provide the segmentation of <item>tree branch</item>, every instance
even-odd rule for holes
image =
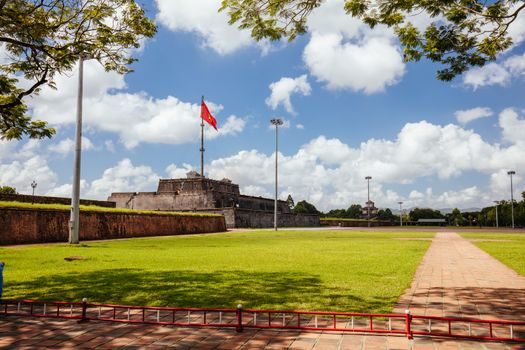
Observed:
[[[16,96],[14,100],[8,103],[0,105],[0,111],[15,107],[16,106],[22,103],[22,98],[31,94],[40,86],[48,82],[47,80],[48,68],[49,67],[46,67],[40,79],[27,90],[21,92]]]

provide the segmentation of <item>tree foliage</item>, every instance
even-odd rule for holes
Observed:
[[[378,212],[378,214],[377,219],[382,220],[388,221],[392,221],[397,218],[396,217],[389,208],[385,209],[380,209]]]
[[[27,114],[27,107],[23,99],[28,96],[37,93],[44,84],[55,88],[53,79],[56,75],[70,71],[81,57],[95,59],[101,63],[107,71],[115,71],[122,74],[130,71],[129,64],[136,60],[131,55],[131,50],[140,46],[140,41],[146,37],[152,37],[156,31],[156,27],[134,0],[0,0],[0,43],[6,54],[0,67],[0,138],[5,139],[19,139],[24,135],[34,138],[51,137],[55,132],[53,128],[49,128],[46,122],[31,119]]]
[[[351,218],[358,219],[362,217],[362,209],[361,205],[357,204],[353,204],[347,209],[333,209],[323,215],[324,217],[341,218]]]
[[[301,201],[299,201],[292,210],[293,213],[298,214],[318,214],[320,213],[313,204],[309,203],[305,200]]]
[[[7,194],[9,195],[13,194],[17,194],[17,193],[16,189],[10,186],[0,186],[0,194]]]
[[[352,204],[346,211],[347,217],[350,218],[358,219],[362,217],[362,206],[358,204]]]
[[[411,221],[417,221],[420,219],[441,219],[446,218],[442,215],[440,211],[431,209],[429,208],[415,208],[410,211],[409,216]]]
[[[474,0],[451,1],[447,0],[379,0],[375,1],[365,0],[346,0],[344,8],[347,14],[360,19],[371,27],[382,24],[393,28],[404,48],[404,61],[419,61],[423,56],[432,61],[442,63],[445,67],[436,73],[439,80],[449,81],[473,66],[481,66],[496,59],[497,54],[509,48],[512,43],[509,33],[509,28],[516,19],[518,15],[525,7],[525,2],[521,0],[500,0],[496,1]],[[251,36],[257,40],[264,38],[275,40],[285,37],[291,40],[307,31],[307,19],[314,9],[322,4],[324,0],[222,0],[221,10],[228,10],[230,24],[237,24],[240,28],[251,30]],[[421,31],[409,21],[416,15],[430,16],[434,21]]]

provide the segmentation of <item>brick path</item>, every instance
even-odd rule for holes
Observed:
[[[413,314],[424,315],[460,317],[473,317],[485,319],[503,319],[524,321],[525,317],[525,277],[521,276],[465,239],[453,232],[442,232],[437,234],[418,269],[411,287],[400,299],[394,311],[401,313],[408,307]]]
[[[403,349],[460,350],[475,349],[486,350],[499,349],[512,350],[525,349],[525,344],[467,341],[417,337],[411,341],[401,336],[383,336],[342,334],[330,332],[308,332],[265,330],[246,330],[242,333],[236,333],[234,329],[192,328],[97,322],[79,323],[68,320],[37,319],[6,317],[0,319],[0,349],[199,349],[264,349],[268,350],[283,349],[338,350],[348,349],[367,350],[399,350]],[[525,314],[525,279],[454,233],[438,233],[418,269],[412,286],[401,298],[394,312],[402,313],[409,306],[413,314],[448,316],[469,316],[486,318],[523,319]]]
[[[454,341],[449,339],[429,338],[416,338],[411,341],[401,336],[388,336],[358,335],[323,332],[307,332],[264,330],[246,330],[242,333],[236,333],[234,329],[192,328],[99,322],[89,322],[80,324],[71,320],[35,319],[7,317],[0,319],[0,349],[127,349],[131,350],[140,349],[182,349],[253,350],[257,349],[272,350],[306,350],[400,350],[404,349],[423,350],[465,350],[469,349],[484,350],[524,350],[524,344],[465,341]]]

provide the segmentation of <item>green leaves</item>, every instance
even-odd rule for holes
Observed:
[[[432,61],[442,64],[443,68],[437,72],[437,79],[448,81],[465,72],[473,66],[481,66],[496,59],[497,55],[510,47],[513,43],[507,31],[520,12],[525,9],[525,2],[521,0],[498,0],[489,4],[485,1],[477,0],[357,0],[345,0],[344,10],[349,15],[360,19],[371,27],[382,24],[393,28],[403,47],[404,61],[417,61],[424,57]],[[276,40],[285,37],[291,40],[307,31],[306,20],[313,10],[322,4],[323,0],[223,0],[220,11],[227,10],[230,17],[230,24],[236,24],[243,29],[251,29],[252,36],[257,40],[265,38]],[[415,15],[429,16],[434,21],[424,30],[418,30],[409,20]]]
[[[53,77],[58,74],[70,71],[82,55],[98,60],[107,70],[124,74],[131,71],[128,65],[136,60],[131,56],[143,38],[152,37],[156,32],[156,27],[134,0],[12,0],[7,2],[0,2],[0,40],[12,60],[8,63],[0,66],[0,137],[7,139],[18,139],[26,135],[32,138],[50,137],[56,132],[43,121],[33,121],[26,115],[27,109],[23,101],[24,97],[38,92],[38,88],[45,84],[54,87]],[[22,76],[34,84],[27,90],[17,88],[17,81],[13,76]]]

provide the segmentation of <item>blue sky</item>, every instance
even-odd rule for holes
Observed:
[[[220,0],[154,0],[141,3],[158,25],[158,34],[134,54],[140,60],[132,66],[135,71],[125,77],[105,72],[96,62],[88,61],[85,66],[84,135],[82,170],[82,197],[103,199],[116,191],[154,191],[159,178],[184,177],[186,171],[199,168],[199,102],[202,94],[219,123],[219,133],[206,127],[205,175],[216,179],[229,178],[240,185],[243,194],[271,196],[273,183],[274,141],[275,131],[269,127],[269,119],[280,116],[287,122],[280,132],[280,197],[285,198],[290,193],[296,201],[306,199],[324,211],[366,201],[366,175],[371,175],[371,198],[380,207],[397,208],[400,200],[408,207],[482,207],[510,196],[508,169],[515,169],[515,196],[525,189],[522,177],[525,171],[525,15],[521,14],[510,32],[516,44],[490,65],[472,70],[451,82],[439,82],[434,76],[439,66],[429,62],[403,63],[400,48],[391,31],[384,28],[372,30],[343,14],[341,0],[329,0],[316,11],[309,21],[309,32],[292,43],[254,43],[247,34],[227,25],[225,14],[216,13]],[[15,186],[19,192],[30,193],[33,178],[38,182],[37,194],[70,196],[71,190],[77,73],[56,78],[58,90],[43,89],[40,95],[28,101],[32,114],[49,122],[59,130],[53,139],[44,141],[0,141],[0,184]],[[423,16],[415,23],[422,26],[431,21]]]

